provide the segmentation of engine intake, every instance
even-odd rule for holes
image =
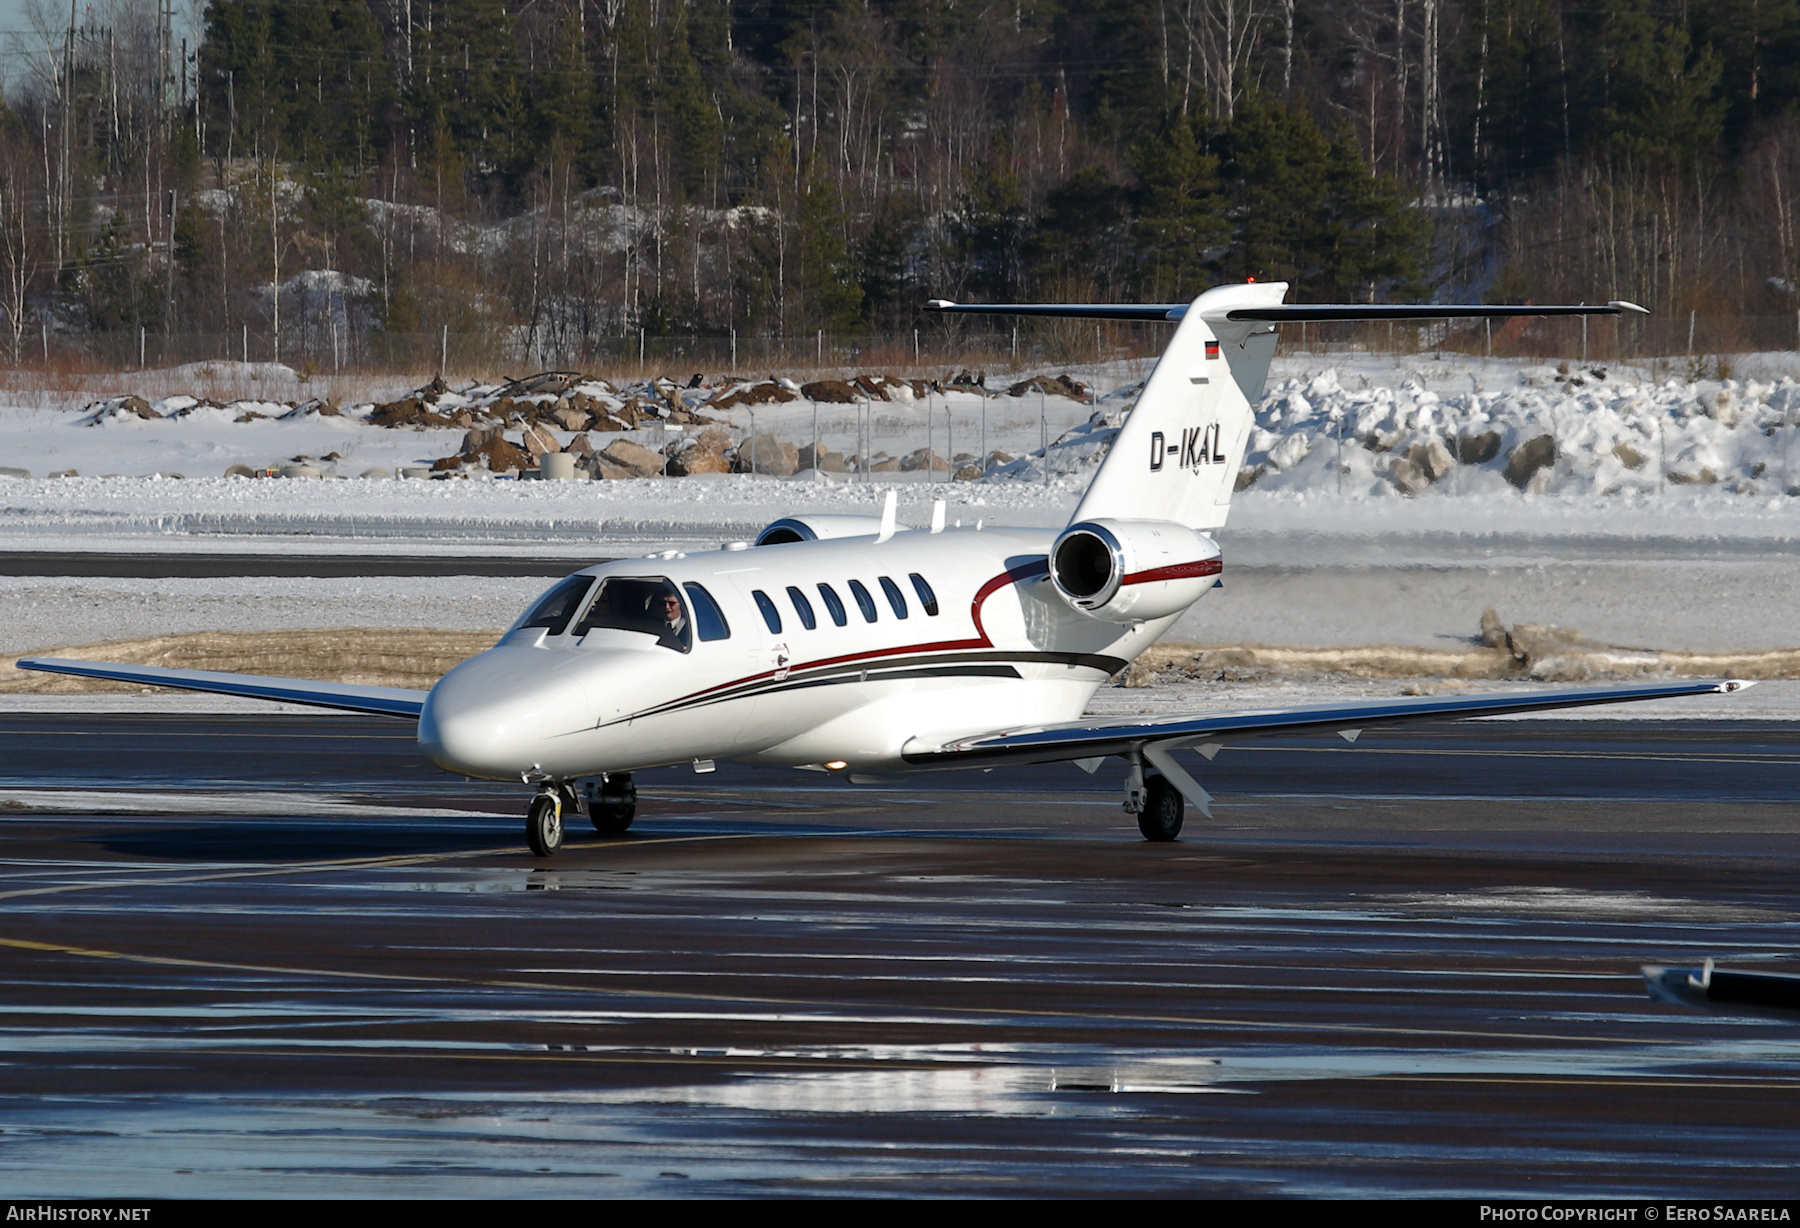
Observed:
[[[1093,617],[1120,622],[1146,621],[1179,613],[1205,593],[1222,570],[1219,546],[1209,537],[1179,524],[1157,521],[1107,520],[1083,521],[1068,527],[1057,539],[1050,553],[1050,574],[1057,592],[1074,608]]]
[[[753,545],[759,546],[785,544],[796,542],[879,535],[883,520],[879,517],[832,514],[808,514],[803,516],[785,517],[770,523],[757,536]],[[906,531],[902,525],[898,531]]]

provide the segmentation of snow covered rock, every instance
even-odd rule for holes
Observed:
[[[616,439],[597,455],[609,464],[625,471],[635,477],[652,477],[661,476],[665,462],[661,454],[651,449],[624,439]]]
[[[1510,484],[1525,490],[1539,471],[1555,463],[1557,456],[1556,442],[1553,436],[1545,434],[1534,437],[1514,448],[1509,454],[1504,476]]]

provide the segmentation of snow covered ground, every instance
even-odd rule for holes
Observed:
[[[1508,622],[1562,623],[1606,644],[1703,651],[1800,647],[1800,496],[1798,355],[1738,356],[1738,381],[1687,381],[1678,371],[1443,358],[1293,354],[1277,360],[1246,466],[1258,472],[1222,533],[1226,578],[1170,635],[1205,644],[1444,646],[1469,643],[1487,606]],[[1100,395],[1093,406],[1066,397],[982,397],[969,390],[863,406],[817,405],[820,437],[833,449],[902,456],[928,444],[940,455],[977,454],[986,447],[1018,458],[984,482],[928,482],[921,471],[847,479],[720,477],[583,482],[395,480],[354,475],[420,465],[458,450],[462,429],[381,429],[347,415],[238,420],[235,406],[156,420],[117,415],[90,426],[67,398],[11,393],[0,407],[0,464],[32,471],[34,480],[0,479],[1,549],[562,554],[575,566],[596,557],[743,539],[773,518],[800,510],[877,512],[888,489],[899,491],[901,520],[923,525],[941,497],[952,521],[1058,526],[1066,521],[1148,364],[1073,370]],[[538,590],[538,582],[454,577],[429,580],[0,580],[0,652],[190,630],[244,630],[337,625],[477,628],[503,625]],[[1394,693],[1394,682],[1290,681],[1118,691],[1119,703],[1257,700],[1260,695]],[[1453,466],[1408,497],[1396,482],[1394,463],[1436,446],[1453,455],[1492,431],[1491,458]],[[249,480],[218,477],[229,464],[264,465],[338,454],[320,466],[350,480]],[[754,429],[810,443],[815,407],[804,401],[756,407]],[[1517,489],[1504,476],[1511,452],[1543,434],[1555,440],[1555,457]],[[1729,701],[1739,714],[1800,710],[1793,684],[1774,683]],[[744,407],[708,413],[747,433],[752,417]],[[1031,451],[1050,438],[1050,481]],[[656,446],[662,427],[632,433]]]

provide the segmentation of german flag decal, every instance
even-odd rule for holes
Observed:
[[[1216,340],[1209,340],[1205,342],[1205,359],[1212,360],[1220,358],[1220,343]]]

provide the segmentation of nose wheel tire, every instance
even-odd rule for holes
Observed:
[[[1145,779],[1145,806],[1137,816],[1141,833],[1147,841],[1158,842],[1175,841],[1182,827],[1184,812],[1184,801],[1180,792],[1164,776],[1152,775]]]
[[[539,794],[530,804],[526,822],[527,841],[533,853],[540,857],[547,857],[556,853],[563,843],[564,832],[562,819],[559,815],[555,799],[551,796]]]

